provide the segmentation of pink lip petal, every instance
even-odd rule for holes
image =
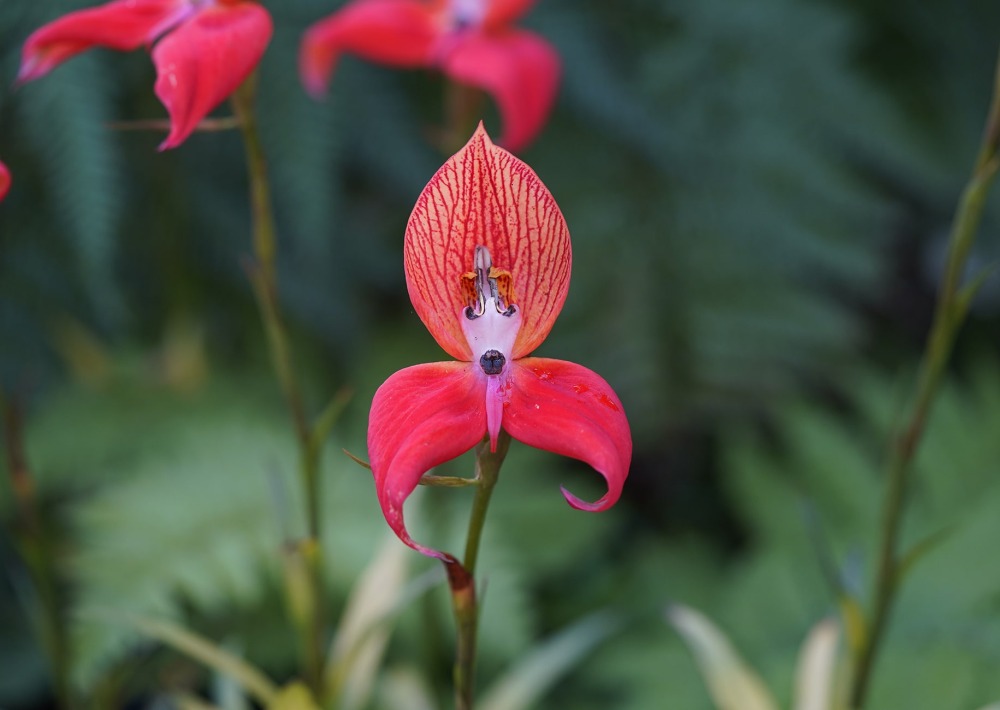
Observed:
[[[608,488],[607,493],[594,503],[585,502],[563,488],[563,494],[573,508],[595,512],[609,508],[618,500],[631,463],[632,445],[630,430],[621,402],[605,380],[587,368],[574,363],[544,358],[526,358],[513,363],[509,404],[504,411],[503,426],[514,439],[531,446],[586,462],[605,478]]]
[[[457,81],[481,88],[493,97],[500,111],[504,131],[499,143],[509,150],[517,152],[527,146],[540,132],[554,104],[561,70],[558,55],[549,43],[533,33],[512,29],[491,34],[479,33],[467,33],[451,44],[440,60],[443,72]]]
[[[344,6],[341,10],[313,25],[305,34],[300,51],[299,64],[301,78],[309,93],[316,97],[323,94],[341,54],[350,53],[371,61],[399,67],[420,67],[429,63],[433,47],[443,29],[434,8],[426,3],[415,0],[361,0]]]
[[[26,82],[41,77],[63,62],[84,51],[97,46],[117,50],[132,50],[152,42],[163,32],[184,19],[191,12],[188,0],[116,0],[103,5],[69,13],[41,27],[29,36],[22,50],[22,61],[18,76],[18,82]]]
[[[379,501],[384,515],[391,528],[404,543],[426,555],[449,560],[446,554],[414,542],[404,526],[403,505],[428,470],[469,450],[482,440],[486,431],[485,376],[471,363],[445,362],[413,366],[396,372],[376,392],[369,417],[368,450]]]
[[[159,150],[177,147],[194,131],[200,121],[234,91],[255,68],[263,55],[272,34],[272,21],[267,11],[258,3],[247,2],[223,6],[207,7],[159,41],[151,53],[157,70],[156,93],[170,114],[171,130]]]

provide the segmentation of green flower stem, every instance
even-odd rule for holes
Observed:
[[[478,486],[479,482],[474,478],[470,478],[446,476],[424,475],[419,482],[419,485],[434,487],[459,487]]]
[[[266,162],[254,112],[256,75],[251,75],[232,96],[231,103],[242,133],[246,153],[252,211],[254,261],[248,270],[259,306],[275,372],[293,423],[299,450],[299,467],[306,503],[307,537],[292,552],[302,557],[306,580],[304,585],[292,585],[306,590],[305,599],[290,603],[291,613],[302,638],[306,680],[316,697],[323,697],[324,642],[322,565],[320,552],[319,475],[321,448],[307,418],[292,355],[290,341],[278,302],[276,261],[277,241]]]
[[[876,657],[888,623],[900,579],[901,566],[899,536],[907,489],[913,462],[959,329],[964,322],[972,292],[961,286],[968,255],[974,243],[989,189],[1000,167],[1000,62],[998,62],[993,97],[980,151],[974,170],[958,204],[950,235],[947,265],[939,293],[933,321],[922,362],[915,397],[905,425],[892,440],[888,466],[886,495],[883,508],[881,537],[874,592],[874,604],[870,625],[855,661],[850,697],[851,708],[864,707]]]
[[[510,443],[510,436],[502,429],[498,437],[496,452],[491,452],[488,437],[476,447],[476,490],[468,529],[465,555],[462,564],[455,560],[445,563],[452,595],[452,605],[457,627],[457,644],[453,678],[455,690],[456,710],[471,710],[473,706],[478,618],[478,607],[474,576],[481,536],[490,499]]]
[[[63,600],[60,593],[51,540],[39,510],[34,480],[30,471],[24,444],[23,419],[16,403],[7,401],[0,391],[0,408],[3,414],[3,438],[11,487],[17,512],[17,532],[15,539],[35,589],[38,601],[37,620],[43,648],[48,656],[55,694],[60,708],[69,710],[76,705],[70,678],[70,646]]]
[[[485,96],[482,90],[450,80],[446,84],[444,96],[444,110],[446,118],[446,127],[442,133],[440,149],[446,154],[450,155],[458,151],[467,142],[483,112],[485,101]]]

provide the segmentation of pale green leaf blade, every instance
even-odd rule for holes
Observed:
[[[338,707],[348,710],[364,707],[368,700],[389,638],[390,630],[388,621],[398,607],[404,594],[409,550],[393,535],[387,535],[374,559],[357,582],[346,605],[331,652],[327,672],[328,682],[334,696],[339,696]]]
[[[385,710],[439,710],[424,674],[411,667],[395,668],[387,674],[379,686],[379,707]]]
[[[692,652],[701,671],[710,694],[718,710],[778,710],[778,705],[760,678],[744,663],[723,633],[702,614],[686,606],[675,604],[667,609],[667,619],[682,636]]]
[[[839,627],[834,619],[825,619],[817,624],[811,631],[803,645],[799,658],[795,684],[795,710],[833,710],[835,673],[839,638]]]
[[[561,676],[574,666],[580,659],[620,627],[618,620],[610,614],[601,612],[589,616],[560,632],[537,647],[494,683],[482,697],[478,707],[482,710],[522,710],[536,704]]]

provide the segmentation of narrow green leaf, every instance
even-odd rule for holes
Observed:
[[[339,628],[330,653],[326,675],[332,698],[337,698],[337,706],[343,710],[352,710],[366,706],[390,635],[390,622],[404,595],[408,550],[394,535],[388,535],[384,540],[376,556],[355,585],[340,621]]]
[[[349,402],[353,394],[351,390],[344,388],[337,392],[322,411],[313,424],[309,434],[309,446],[311,451],[316,452],[320,451],[324,443]]]
[[[956,322],[960,322],[965,316],[975,297],[984,284],[1000,270],[1000,263],[991,263],[986,266],[966,285],[958,292],[954,305],[953,316]]]
[[[448,476],[424,475],[419,482],[420,485],[432,487],[465,487],[479,484],[479,479],[475,478],[469,478],[458,476]]]
[[[434,698],[433,693],[424,674],[413,668],[408,666],[391,670],[380,685],[379,700],[379,707],[389,710],[437,710],[438,706]]]
[[[342,449],[343,453],[347,455],[351,460],[363,467],[371,471],[371,466],[368,462],[361,458],[355,455],[345,448],[346,449]]]
[[[701,613],[682,605],[672,605],[666,611],[667,619],[682,636],[692,652],[701,671],[711,696],[718,710],[778,710],[778,705],[761,679],[744,663],[723,633]]]
[[[804,643],[799,656],[795,685],[795,710],[833,710],[834,685],[839,629],[835,619],[826,619],[815,625]]]
[[[225,674],[235,679],[252,695],[259,701],[268,706],[276,697],[278,689],[267,676],[250,664],[226,651],[214,643],[174,622],[136,615],[128,615],[111,612],[93,612],[92,615],[128,625],[150,638],[158,641],[198,661],[217,672]]]
[[[338,697],[338,707],[349,709],[363,706],[369,696],[390,632],[384,625],[385,616],[394,609],[399,599],[405,579],[407,557],[406,550],[395,537],[386,537],[378,553],[356,584],[346,605],[331,652],[327,672],[328,684],[334,697]]]
[[[535,705],[554,684],[583,657],[620,627],[619,621],[610,613],[600,612],[589,616],[565,629],[543,642],[501,677],[493,685],[482,697],[478,707],[482,710],[521,710]]]
[[[911,571],[915,564],[927,554],[950,537],[954,530],[954,526],[948,526],[929,535],[909,549],[901,558],[897,567],[895,584],[900,584],[903,578]]]

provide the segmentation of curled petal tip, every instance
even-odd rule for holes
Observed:
[[[182,144],[187,135],[185,135],[178,137],[175,131],[171,131],[167,138],[162,141],[157,147],[157,152],[163,152],[177,147]]]
[[[299,68],[300,78],[306,91],[312,98],[317,100],[323,97],[326,93],[330,77],[334,69],[335,57],[331,52],[325,50],[321,42],[317,37],[315,29],[307,31],[302,41],[299,56]]]
[[[13,84],[14,88],[18,88],[31,81],[45,74],[47,70],[42,69],[39,61],[33,57],[24,57]]]
[[[157,70],[155,93],[170,114],[171,132],[160,146],[160,151],[178,146],[195,130],[202,119],[238,88],[256,67],[263,55],[272,35],[273,27],[269,13],[257,3],[244,2],[233,5],[211,6],[203,10],[159,41],[151,53]]]
[[[572,508],[589,512],[601,512],[610,508],[617,502],[618,496],[612,496],[610,491],[599,499],[591,503],[583,500],[573,494],[564,486],[559,486],[562,494]]]
[[[426,66],[429,62],[432,49],[441,31],[431,5],[411,0],[365,0],[347,3],[339,10],[311,26],[304,35],[299,56],[299,68],[302,81],[311,96],[322,96],[341,55],[352,54],[367,60],[399,67],[412,67]]]
[[[400,540],[412,549],[426,556],[439,559],[443,562],[447,564],[457,563],[457,559],[451,555],[442,551],[427,547],[416,542],[406,533],[405,528],[403,528],[403,533],[401,536],[398,529],[393,528]]]
[[[303,69],[302,76],[303,85],[307,93],[313,100],[320,101],[326,98],[328,91],[328,82],[325,78],[311,74]]]
[[[47,56],[42,51],[34,49],[26,45],[22,52],[22,57],[20,67],[13,83],[15,89],[46,75],[65,60],[51,56]]]
[[[414,542],[406,529],[403,514],[404,503],[418,485],[421,477],[429,470],[468,451],[482,439],[486,429],[485,394],[482,380],[468,363],[448,362],[413,366],[395,373],[375,393],[369,418],[368,448],[376,490],[384,517],[391,528],[404,543],[425,555],[448,561],[449,555]]]
[[[42,77],[57,66],[77,55],[94,47],[101,47],[121,51],[129,51],[151,43],[158,37],[191,14],[191,4],[182,0],[113,0],[100,5],[71,12],[39,28],[28,37],[22,50],[22,59],[17,81],[22,83]]]
[[[506,149],[517,152],[532,142],[544,126],[556,98],[561,68],[559,57],[555,50],[547,41],[531,32],[519,30],[510,30],[491,35],[481,34],[470,35],[455,43],[441,60],[442,71],[459,82],[483,89],[492,96],[498,107],[503,123],[503,132],[499,142]]]
[[[543,358],[525,358],[514,363],[510,403],[504,413],[504,427],[512,437],[529,445],[586,462],[604,478],[608,489],[604,496],[591,503],[583,500],[562,487],[562,494],[573,508],[593,512],[605,510],[615,504],[619,498],[631,463],[632,445],[630,429],[620,401],[606,381],[594,372],[575,363]]]

